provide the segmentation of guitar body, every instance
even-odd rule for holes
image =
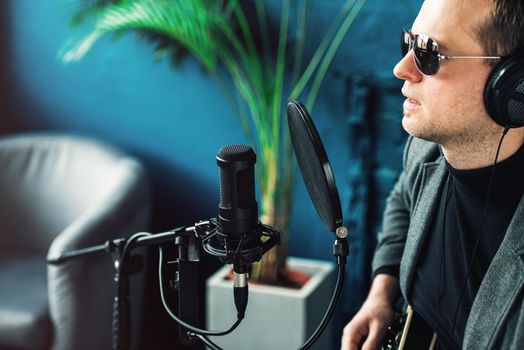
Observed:
[[[407,309],[405,314],[395,320],[393,324],[389,326],[386,332],[383,343],[382,350],[436,350],[436,334],[420,315],[419,315],[408,305]]]

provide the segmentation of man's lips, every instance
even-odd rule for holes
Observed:
[[[410,96],[406,91],[402,90],[402,93],[406,98],[405,102],[404,100],[403,108],[406,110],[412,110],[420,106],[421,105],[419,101],[416,99]]]
[[[420,103],[417,103],[419,102],[415,100],[410,98],[407,98],[404,102],[403,106],[404,110],[414,110],[419,107],[420,107]]]

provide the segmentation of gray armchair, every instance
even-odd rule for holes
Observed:
[[[59,265],[46,265],[46,257],[55,258],[65,251],[101,244],[107,240],[125,236],[148,229],[150,202],[148,185],[144,169],[137,160],[106,144],[79,136],[48,134],[33,134],[0,138],[0,349],[48,349],[71,350],[111,348],[111,327],[113,287],[111,257],[103,253],[68,261]]]

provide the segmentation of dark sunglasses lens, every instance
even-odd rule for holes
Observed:
[[[410,44],[411,39],[409,33],[408,33],[404,31],[401,34],[401,49],[402,57],[405,57],[408,52],[409,52]]]
[[[419,45],[422,43],[417,43],[414,50],[415,56],[415,60],[417,67],[423,74],[428,75],[433,75],[437,73],[440,64],[438,55],[437,46],[433,39],[429,38],[423,41],[423,45]]]

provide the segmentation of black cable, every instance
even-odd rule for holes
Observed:
[[[151,234],[144,232],[134,234],[129,238],[126,241],[119,257],[117,261],[118,263],[115,275],[115,281],[117,285],[116,290],[116,294],[113,301],[112,338],[112,348],[115,350],[126,350],[130,348],[130,333],[131,321],[129,293],[129,274],[127,269],[128,257],[132,244],[141,237],[148,236]]]
[[[153,235],[152,234],[147,232],[140,232],[134,234],[127,239],[122,250],[121,256],[120,259],[120,263],[126,258],[131,246],[134,242],[135,241],[142,237],[149,236]]]
[[[312,346],[314,342],[316,342],[324,330],[328,323],[333,313],[336,304],[342,291],[342,287],[344,282],[345,270],[345,265],[339,263],[338,268],[338,275],[334,293],[323,318],[321,322],[315,331],[312,335],[299,349],[300,350],[307,349]]]
[[[455,310],[450,336],[448,340],[448,345],[454,335],[455,331],[456,322],[460,306],[464,298],[467,285],[473,265],[482,232],[485,219],[487,213],[492,186],[493,181],[497,162],[502,143],[510,127],[505,127],[504,129],[498,145],[494,162],[491,174],[488,185],[486,199],[480,225],[480,228],[477,234],[476,240],[471,258],[470,259],[466,276],[464,284],[459,301]]]
[[[190,333],[190,336],[192,336],[196,337],[211,349],[214,350],[223,350],[217,344],[213,342],[209,339],[205,337],[206,336],[200,334]]]
[[[185,328],[196,334],[204,335],[219,336],[226,335],[232,332],[241,323],[242,319],[240,317],[229,329],[222,331],[212,331],[201,329],[197,327],[191,325],[185,322],[176,316],[170,309],[166,302],[163,289],[162,274],[162,269],[163,251],[161,246],[159,246],[159,267],[158,271],[159,275],[159,285],[161,300],[164,307],[166,311],[173,320]]]

